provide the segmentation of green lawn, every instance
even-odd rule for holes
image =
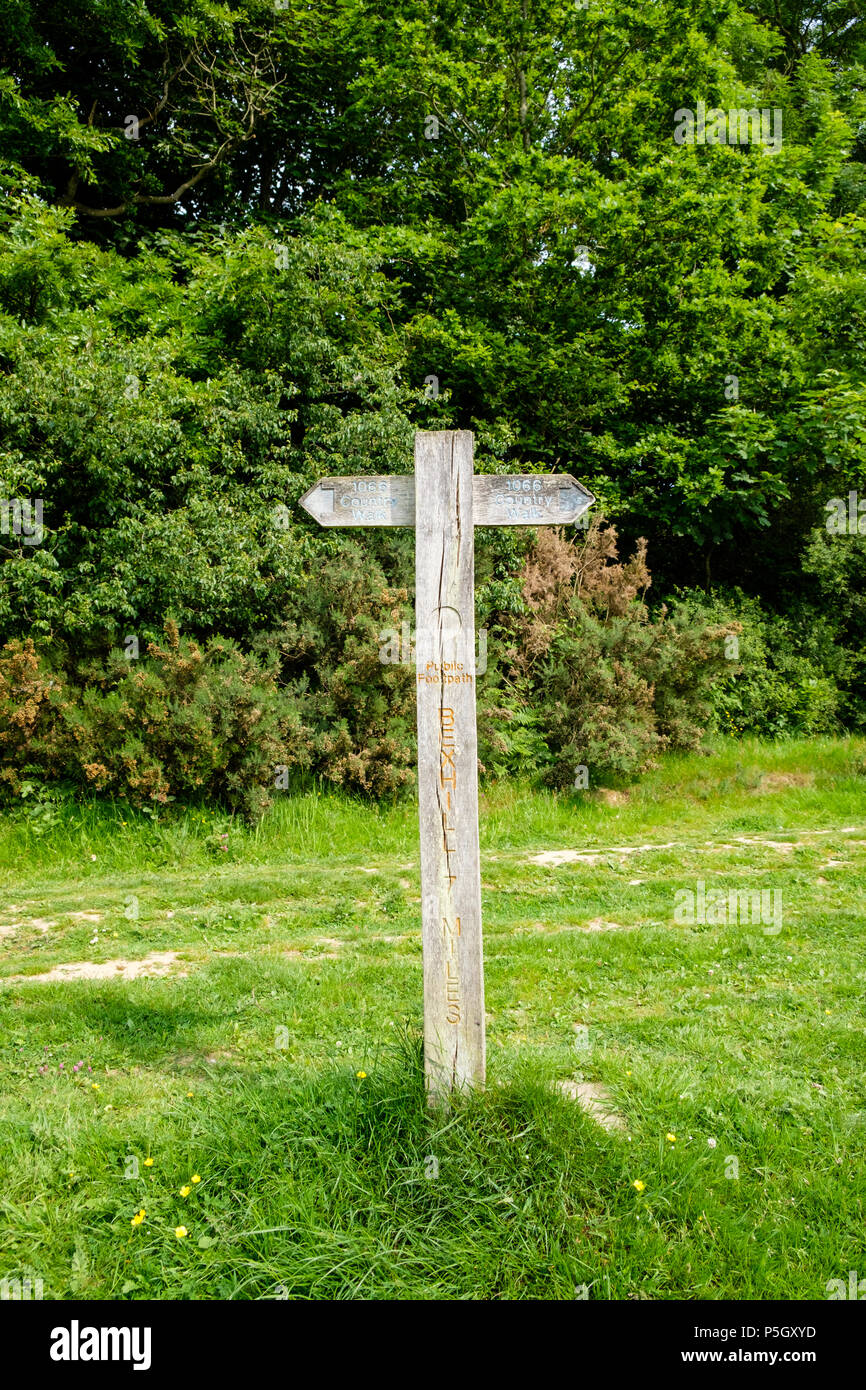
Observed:
[[[589,1298],[826,1298],[827,1281],[865,1272],[864,879],[866,872],[866,740],[720,744],[710,755],[668,759],[637,786],[619,793],[552,796],[509,784],[483,792],[481,829],[488,1025],[488,1091],[441,1116],[426,1112],[420,1063],[421,963],[415,805],[373,809],[334,795],[286,797],[254,831],[205,811],[174,811],[164,824],[114,807],[67,807],[0,824],[0,1055],[2,1059],[0,1276],[42,1278],[45,1298],[573,1298],[587,1289]],[[780,891],[783,925],[677,923],[674,894],[714,887]],[[133,979],[110,963],[108,979],[21,980],[63,965],[145,961],[165,973]],[[607,1128],[552,1086],[568,1079],[603,1086],[620,1126]],[[552,864],[534,858],[563,849],[584,855]]]

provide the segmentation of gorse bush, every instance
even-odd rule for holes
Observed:
[[[528,753],[549,784],[560,787],[573,785],[577,767],[586,766],[592,783],[612,777],[629,777],[650,767],[656,754],[667,748],[692,749],[699,745],[712,711],[708,690],[726,666],[724,640],[737,624],[694,622],[663,609],[654,619],[641,596],[650,584],[645,543],[640,542],[628,563],[619,563],[616,530],[595,518],[582,542],[569,540],[559,531],[543,528],[523,565],[525,611],[515,619],[503,618],[497,635],[505,650],[495,681],[496,701],[486,699],[481,722],[481,754],[502,770],[525,771],[524,757]],[[512,692],[511,707],[504,692]]]
[[[346,789],[374,796],[393,796],[414,781],[415,733],[414,671],[409,666],[380,661],[381,633],[408,620],[407,591],[389,588],[381,568],[359,546],[348,543],[337,557],[324,562],[310,578],[293,606],[292,617],[279,629],[255,639],[254,650],[272,655],[278,663],[279,676],[294,713],[304,749],[303,766]]]
[[[134,662],[115,650],[104,663],[91,662],[78,672],[79,685],[70,684],[35,652],[32,641],[9,643],[0,657],[0,744],[3,756],[2,780],[11,793],[20,793],[27,778],[67,782],[80,789],[113,794],[135,806],[160,805],[179,797],[211,795],[251,815],[263,809],[275,765],[286,748],[287,719],[272,670],[241,652],[229,639],[213,639],[202,646],[181,638],[174,623],[168,622],[164,644],[149,643],[146,657]]]
[[[413,781],[414,739],[413,677],[408,667],[379,662],[380,632],[388,623],[404,619],[406,592],[389,590],[382,576],[357,549],[323,565],[306,586],[292,618],[278,630],[260,635],[246,654],[229,638],[214,637],[201,644],[181,636],[174,621],[166,622],[164,641],[150,642],[138,660],[116,649],[104,657],[70,662],[67,653],[38,651],[31,639],[10,641],[0,655],[0,778],[8,796],[17,796],[30,778],[118,796],[136,806],[161,805],[178,798],[211,796],[251,816],[260,812],[276,789],[313,775],[368,796],[394,795]]]
[[[73,660],[58,649],[38,650],[31,639],[10,641],[0,654],[0,784],[13,799],[38,784],[64,783],[79,791],[109,794],[141,808],[205,795],[254,817],[276,791],[314,776],[366,796],[393,797],[414,783],[415,733],[414,666],[381,659],[385,630],[399,630],[410,618],[407,591],[389,587],[382,570],[359,546],[349,544],[309,574],[289,620],[255,638],[249,652],[223,636],[200,642],[182,636],[171,619],[162,640],[149,642],[138,660],[115,648],[106,656]],[[705,692],[725,664],[722,639],[738,624],[690,622],[684,614],[651,616],[640,594],[650,583],[643,546],[626,565],[618,562],[615,530],[595,521],[582,543],[542,528],[524,561],[522,609],[499,614],[490,645],[500,654],[479,686],[479,744],[482,767],[492,773],[540,774],[554,787],[572,784],[576,766],[586,764],[594,781],[637,774],[663,749],[697,747],[711,712]]]
[[[118,797],[135,806],[163,806],[176,798],[211,797],[251,817],[259,813],[276,791],[315,777],[368,797],[395,797],[414,783],[415,707],[413,666],[381,659],[384,633],[411,622],[407,590],[389,586],[382,566],[358,543],[348,542],[310,569],[285,621],[255,636],[247,652],[229,637],[200,642],[181,636],[173,619],[137,660],[114,648],[107,656],[73,657],[67,649],[15,638],[0,653],[0,785],[11,799],[51,783]],[[479,751],[482,773],[537,775],[553,787],[568,788],[584,766],[591,785],[641,774],[664,749],[694,750],[709,727],[727,734],[823,733],[837,728],[848,682],[848,715],[857,718],[856,681],[863,655],[842,646],[830,617],[770,615],[742,592],[682,593],[672,608],[651,609],[645,597],[651,584],[643,542],[621,563],[615,528],[596,518],[579,540],[542,527],[527,550],[519,577],[520,601],[490,615],[490,667],[479,685]],[[824,585],[861,563],[859,548],[843,554],[817,535],[809,560]],[[863,618],[854,592],[839,608],[853,633]],[[508,586],[491,584],[486,592],[509,594]]]

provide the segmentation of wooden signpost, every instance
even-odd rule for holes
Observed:
[[[591,493],[568,475],[473,475],[473,434],[465,431],[418,432],[415,437],[415,475],[324,478],[300,499],[302,506],[323,526],[414,525],[416,536],[416,668],[424,1003],[424,1048],[427,1089],[432,1103],[445,1102],[453,1089],[483,1085],[485,1078],[485,1028],[478,817],[474,605],[474,527],[480,525],[561,525],[575,522],[595,501]]]

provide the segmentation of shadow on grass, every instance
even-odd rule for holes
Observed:
[[[94,985],[25,986],[16,997],[8,990],[1,1002],[11,1011],[13,1007],[17,1027],[47,1044],[59,1039],[76,1038],[76,1047],[87,1047],[87,1038],[101,1038],[121,1052],[126,1062],[153,1066],[163,1055],[179,1047],[195,1048],[200,1037],[223,1019],[224,1013],[218,1008],[198,1007],[187,999],[175,1000],[160,996],[136,996],[129,985]],[[52,996],[46,1006],[45,990],[50,990]]]
[[[619,1189],[628,1208],[623,1142],[605,1134],[573,1104],[558,1098],[531,1068],[516,1084],[457,1099],[449,1110],[431,1111],[426,1104],[420,1042],[409,1034],[380,1059],[372,1075],[330,1070],[313,1077],[243,1079],[224,1096],[213,1095],[189,1148],[189,1162],[205,1179],[185,1222],[192,1238],[166,1268],[163,1243],[137,1246],[135,1297],[273,1299],[375,1299],[575,1298],[575,1287],[597,1279],[597,1257],[610,1232],[611,1192]]]

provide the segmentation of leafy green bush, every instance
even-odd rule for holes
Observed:
[[[846,662],[835,643],[832,623],[826,613],[800,605],[791,615],[768,614],[757,599],[734,589],[708,595],[696,591],[682,592],[675,608],[685,620],[740,625],[735,657],[729,661],[729,673],[714,686],[712,727],[729,734],[753,733],[778,737],[793,734],[820,734],[838,729],[841,698],[837,683]]]
[[[296,502],[312,480],[324,474],[404,471],[411,459],[412,433],[406,411],[418,392],[397,384],[402,351],[386,317],[394,291],[372,251],[359,247],[333,213],[294,229],[278,265],[273,240],[264,227],[201,242],[168,235],[144,239],[134,260],[77,243],[67,235],[74,217],[68,210],[47,208],[32,197],[0,208],[0,498],[43,499],[45,540],[39,545],[4,543],[0,568],[0,641],[31,636],[42,645],[62,639],[76,660],[119,644],[128,633],[159,642],[166,615],[174,615],[184,633],[201,641],[220,633],[248,647],[252,634],[277,626],[303,588],[311,567],[342,543],[307,519]]]
[[[821,659],[823,668],[832,676],[839,688],[839,717],[848,728],[866,729],[866,535],[830,535],[823,526],[813,532],[802,556],[803,571],[813,580],[816,589],[815,612],[815,633],[821,635]]]

